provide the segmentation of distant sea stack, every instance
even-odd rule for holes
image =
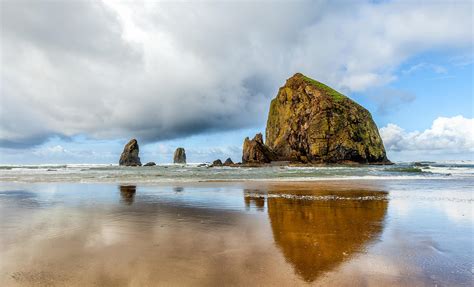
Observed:
[[[138,157],[139,151],[139,147],[138,143],[136,139],[131,139],[125,146],[120,158],[119,163],[119,165],[124,166],[142,166],[139,156]]]
[[[186,164],[186,158],[185,149],[180,147],[175,150],[173,161],[176,164]]]
[[[236,164],[232,161],[232,160],[231,158],[227,158],[223,164],[225,166],[232,166]]]
[[[264,145],[270,152],[271,160],[307,163],[350,163],[389,164],[381,137],[369,111],[347,97],[327,86],[302,74],[298,73],[286,81],[285,85],[280,88],[276,98],[272,100],[267,122],[265,146],[259,138],[259,145]],[[255,156],[251,157],[247,156],[250,144],[247,138],[244,143],[243,154],[243,161],[256,160],[264,164],[269,161],[270,157]],[[258,146],[259,150],[265,149]]]

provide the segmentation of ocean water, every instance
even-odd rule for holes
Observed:
[[[319,167],[288,167],[280,166],[251,168],[237,167],[217,167],[211,168],[197,164],[179,165],[169,164],[150,167],[123,167],[116,165],[71,164],[63,165],[0,165],[0,181],[17,182],[74,182],[93,183],[98,182],[131,183],[187,182],[210,181],[304,181],[327,180],[402,180],[425,179],[440,179],[453,181],[474,179],[474,162],[470,161],[462,162],[433,162],[411,163],[399,163],[389,166],[373,166],[369,165],[353,166],[342,166],[338,165]]]
[[[390,166],[273,167],[257,168],[209,168],[192,165],[181,166],[173,165],[133,168],[104,165],[68,165],[0,166],[0,286],[413,286],[473,286],[474,236],[474,165],[469,162],[431,162],[422,164],[402,163]]]

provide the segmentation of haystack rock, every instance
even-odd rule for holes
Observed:
[[[136,139],[131,139],[125,146],[120,158],[119,163],[119,165],[124,166],[140,166],[142,165],[140,159],[138,155],[139,153],[139,148],[138,143]]]
[[[331,88],[302,74],[298,73],[286,81],[285,85],[280,88],[276,98],[272,100],[266,127],[266,147],[275,154],[275,160],[284,161],[318,163],[345,163],[350,162],[380,164],[389,164],[381,137],[369,111],[352,100]],[[261,151],[263,143],[260,136],[252,141],[246,140],[244,144],[244,160],[268,160]]]
[[[180,147],[178,148],[177,148],[174,154],[174,160],[173,158],[174,163],[179,164],[186,164],[186,156],[185,149]]]
[[[265,163],[269,163],[273,160],[275,160],[275,155],[263,142],[263,137],[261,133],[257,133],[251,141],[248,137],[244,139],[243,149],[242,164],[256,163],[261,164]]]

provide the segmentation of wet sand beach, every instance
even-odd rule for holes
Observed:
[[[220,182],[119,185],[107,183],[0,183],[0,286],[307,286],[472,286],[473,228],[471,181],[458,182],[431,180],[395,181],[253,182]]]

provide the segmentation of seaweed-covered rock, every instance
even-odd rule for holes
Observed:
[[[156,163],[154,162],[149,162],[144,165],[145,166],[156,166]]]
[[[174,160],[173,158],[174,163],[179,164],[186,164],[186,156],[185,149],[181,147],[180,147],[176,149],[174,155]]]
[[[347,162],[370,163],[389,163],[381,137],[369,111],[352,100],[331,88],[319,82],[298,73],[286,81],[285,85],[279,89],[278,95],[272,100],[266,127],[266,144],[276,155],[276,160],[300,162],[325,163],[342,163]]]
[[[242,164],[254,163],[262,164],[265,163],[269,163],[275,159],[275,155],[263,142],[263,137],[261,133],[257,133],[251,141],[248,137],[244,139],[243,149]]]
[[[142,166],[139,156],[138,157],[139,151],[139,147],[138,143],[136,139],[131,139],[125,146],[120,158],[119,163],[119,165],[124,166]]]

